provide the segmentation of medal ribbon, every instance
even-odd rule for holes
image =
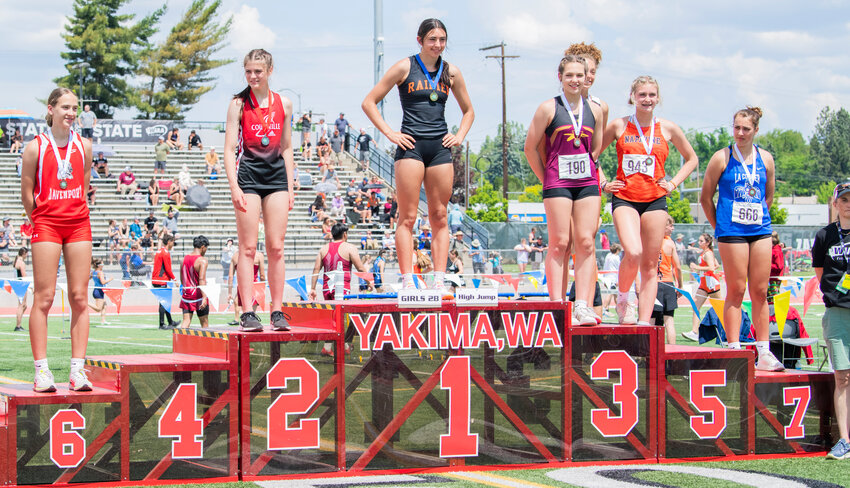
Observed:
[[[429,83],[429,85],[432,89],[436,91],[438,86],[437,83],[440,80],[444,65],[441,58],[438,58],[438,62],[439,66],[435,78],[432,79],[428,71],[420,57],[419,54],[415,54],[415,58]]]
[[[630,119],[637,129],[642,145],[643,145],[647,155],[651,155],[654,142],[654,135],[656,123],[655,117],[652,118],[650,132],[648,140],[644,135],[643,129],[638,121],[636,115],[631,115]]]
[[[69,131],[68,143],[64,160],[60,159],[58,148],[50,128],[46,132],[59,168],[59,174],[67,174],[70,167],[70,158],[73,140],[74,140],[74,133],[73,129]]]
[[[254,106],[253,112],[257,112],[259,109],[260,118],[264,133],[264,136],[268,136],[270,122],[268,119],[269,112],[272,105],[274,101],[274,96],[273,92],[269,89],[268,102],[268,106],[266,107],[264,112],[257,100],[252,90],[250,94],[251,101]]]
[[[741,164],[744,170],[746,176],[751,188],[755,188],[755,177],[757,169],[756,166],[756,152],[753,153],[753,157],[752,172],[747,169],[747,165],[737,145],[738,144],[732,144],[735,156]],[[757,146],[753,145],[754,151],[757,151]]]
[[[583,113],[584,99],[580,95],[579,103],[579,107],[578,119],[576,119],[568,102],[563,91],[563,89],[559,95],[561,100],[565,107],[570,118],[573,128],[576,139],[580,138],[582,128],[583,118]]]

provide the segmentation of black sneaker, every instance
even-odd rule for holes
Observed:
[[[16,332],[24,331],[25,330],[24,328],[20,326],[16,326],[14,330]]]
[[[229,322],[228,321],[228,325],[233,326],[239,325],[239,322],[235,321],[237,320],[233,320]]]
[[[167,325],[163,324],[160,324],[159,329],[164,330],[171,330],[175,328],[174,324],[172,323]]]
[[[276,331],[289,331],[290,329],[288,322],[288,320],[292,318],[288,316],[281,311],[273,311],[271,314],[271,322],[272,328]]]
[[[246,332],[258,332],[263,330],[263,327],[257,315],[253,312],[244,312],[240,317],[240,330]]]

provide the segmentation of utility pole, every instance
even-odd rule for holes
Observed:
[[[501,68],[502,88],[502,155],[503,177],[503,197],[507,200],[508,186],[508,174],[507,151],[506,104],[505,66],[505,58],[519,58],[519,55],[505,55],[505,43],[503,41],[499,44],[478,49],[484,51],[497,48],[500,48],[500,55],[487,55],[486,58],[490,58],[499,59]]]

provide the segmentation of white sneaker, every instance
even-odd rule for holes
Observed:
[[[764,353],[759,354],[757,363],[755,367],[757,370],[766,371],[773,371],[777,372],[786,370],[781,362],[769,351]]]
[[[92,391],[92,383],[88,379],[83,369],[75,372],[71,372],[69,376],[69,389],[73,391]]]
[[[408,279],[403,279],[402,284],[402,289],[408,290],[411,289],[417,289],[416,281],[414,280],[412,276]]]
[[[697,333],[692,330],[681,333],[683,337],[691,341],[698,342],[699,340],[698,333]]]
[[[40,393],[55,392],[56,390],[53,374],[49,369],[39,369],[35,374],[33,390]]]
[[[455,297],[453,292],[451,288],[444,283],[436,286],[432,288],[439,291],[443,300],[453,300]]]
[[[616,305],[618,320],[620,324],[626,324],[630,325],[636,323],[636,314],[635,305],[628,301],[619,302],[619,300]]]
[[[573,309],[575,323],[582,326],[593,326],[598,325],[601,321],[592,308],[586,306],[576,305]]]

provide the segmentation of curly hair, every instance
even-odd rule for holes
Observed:
[[[602,57],[601,51],[592,42],[588,44],[583,42],[571,44],[564,52],[564,55],[576,55],[585,58],[590,58],[594,59],[597,66],[601,63]]]

